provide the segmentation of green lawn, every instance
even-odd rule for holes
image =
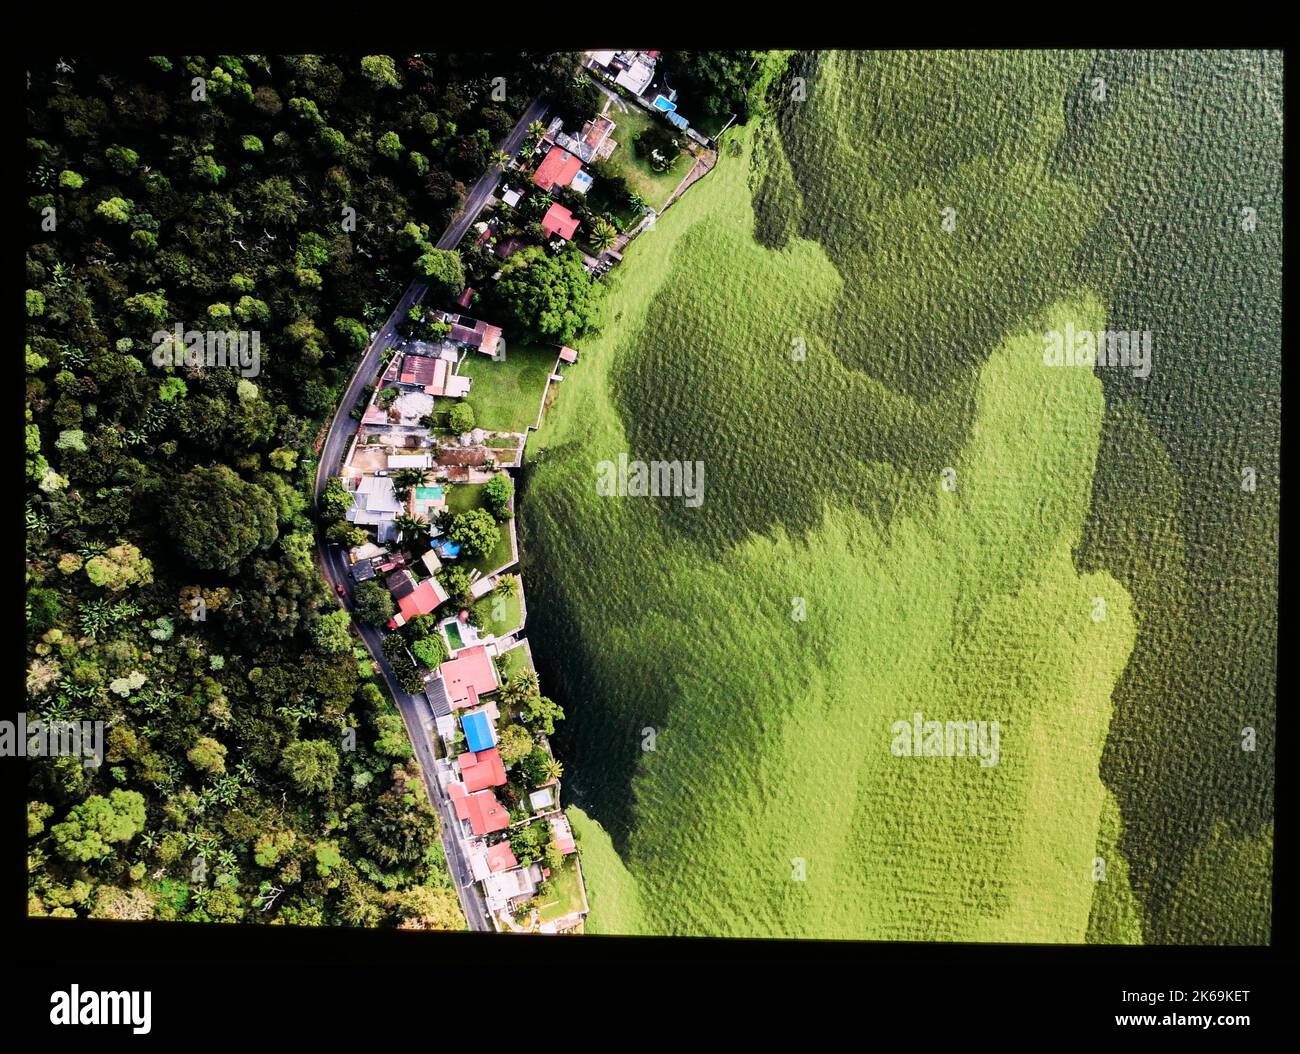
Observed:
[[[500,598],[491,593],[479,599],[474,605],[474,609],[479,613],[482,620],[481,633],[490,633],[500,637],[517,630],[521,626],[522,611],[519,593],[517,589],[513,596]],[[503,617],[495,620],[491,614],[499,606]]]
[[[583,909],[582,892],[577,869],[577,854],[569,854],[558,872],[553,872],[548,880],[550,887],[548,894],[538,902],[538,917],[541,922],[548,922],[568,916]]]
[[[477,570],[482,574],[488,574],[509,561],[512,554],[509,522],[498,523],[499,529],[498,542],[494,549],[485,556],[474,558],[460,558],[452,562],[470,571]],[[483,484],[451,484],[446,492],[447,509],[453,513],[467,512],[476,508],[484,507],[482,498]]]
[[[523,432],[536,421],[547,379],[557,359],[558,347],[521,344],[508,346],[504,361],[496,361],[474,352],[461,364],[460,373],[473,379],[468,402],[475,412],[476,426],[491,430]]]
[[[529,660],[529,651],[527,647],[519,645],[504,653],[505,665],[502,675],[503,682],[516,674],[525,670],[535,669]]]
[[[636,157],[633,141],[637,135],[653,125],[671,126],[654,118],[635,104],[628,101],[628,113],[621,113],[614,106],[606,113],[617,125],[612,135],[618,145],[611,157],[601,165],[608,171],[621,176],[632,190],[638,193],[654,209],[659,210],[693,165],[693,158],[686,149],[669,173],[657,173],[650,166],[648,160]],[[681,138],[685,139],[685,133],[681,133]]]

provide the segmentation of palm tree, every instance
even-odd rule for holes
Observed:
[[[551,782],[558,781],[561,777],[563,773],[563,766],[558,760],[552,757],[547,760],[543,765],[542,770],[544,777],[544,782]]]
[[[504,575],[499,580],[494,592],[498,595],[504,598],[509,598],[514,596],[517,591],[518,582],[515,576],[511,575]]]
[[[392,477],[395,492],[408,499],[415,488],[424,484],[430,473],[430,469],[406,468],[395,471]]]
[[[404,545],[417,541],[428,539],[429,524],[423,517],[404,513],[396,518],[394,522],[400,537]]]
[[[538,140],[545,134],[546,126],[539,120],[535,120],[530,123],[527,134],[532,138]]]
[[[609,248],[617,241],[617,232],[613,225],[602,217],[598,217],[592,222],[590,236],[593,246],[599,252]]]
[[[526,669],[515,674],[507,684],[503,692],[507,702],[521,704],[537,695],[540,690],[540,683],[537,673],[532,670]]]
[[[492,152],[490,160],[492,164],[504,168],[508,168],[512,160],[511,155],[499,149]]]

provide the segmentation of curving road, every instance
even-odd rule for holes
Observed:
[[[444,852],[470,930],[494,932],[480,889],[474,882],[454,832],[458,827],[450,801],[442,792],[437,776],[439,766],[432,749],[433,714],[426,698],[403,691],[381,650],[383,634],[379,629],[359,622],[354,616],[353,623],[385,681],[402,717],[421,769],[429,801],[440,816]],[[412,282],[363,355],[332,418],[318,461],[313,493],[317,503],[329,478],[337,473],[358,424],[349,416],[367,384],[378,375],[380,359],[393,342],[399,325],[414,304],[420,303],[430,286],[425,280],[417,279]],[[503,172],[501,166],[491,166],[470,189],[461,212],[454,218],[436,244],[441,249],[455,248],[482,210]],[[351,613],[353,580],[345,551],[337,545],[317,540],[317,566],[338,597],[338,586],[343,585],[342,606]],[[545,115],[546,104],[535,98],[500,147],[511,156],[520,148],[531,123]]]

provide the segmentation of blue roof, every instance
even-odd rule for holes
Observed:
[[[495,744],[491,726],[487,716],[484,712],[480,711],[463,716],[462,725],[465,734],[467,748],[475,753],[492,748]]]
[[[450,558],[455,558],[460,552],[461,546],[459,542],[444,541],[438,547],[439,554]]]

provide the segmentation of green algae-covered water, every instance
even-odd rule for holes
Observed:
[[[613,276],[600,323],[531,451],[521,511],[533,650],[545,682],[570,715],[556,738],[582,843],[595,931],[890,939],[1261,943],[1269,938],[1278,523],[1282,60],[1264,53],[845,53],[798,54],[767,115],[727,134],[717,168],[634,243]],[[703,501],[599,494],[599,464],[619,458],[703,463]],[[895,725],[929,720],[999,727],[997,758],[900,755]],[[1049,335],[1093,333],[1118,361],[1048,364]],[[1124,362],[1104,333],[1133,336]]]

